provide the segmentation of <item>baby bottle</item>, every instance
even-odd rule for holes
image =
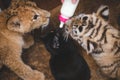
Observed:
[[[64,2],[63,3],[60,11],[61,13],[59,16],[60,23],[59,27],[62,28],[64,24],[69,18],[73,16],[76,8],[79,2],[79,0],[77,0],[77,2],[76,3],[72,3],[72,1],[70,0],[64,0]]]

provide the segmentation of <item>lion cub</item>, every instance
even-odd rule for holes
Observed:
[[[14,5],[11,4],[11,6],[7,10],[3,11],[0,13],[0,67],[2,67],[2,65],[4,65],[11,69],[13,71],[21,78],[24,80],[44,80],[44,76],[43,73],[40,72],[36,70],[32,70],[28,65],[24,64],[24,62],[22,61],[22,59],[21,59],[22,48],[26,48],[30,46],[33,44],[33,41],[32,41],[33,39],[31,37],[27,37],[28,39],[27,40],[31,42],[27,42],[27,43],[23,40],[23,35],[28,32],[30,32],[32,30],[40,27],[41,25],[42,27],[46,26],[49,22],[50,13],[45,10],[43,10],[37,7],[35,3],[28,1],[23,2],[23,1],[17,3],[13,2]],[[28,40],[30,38],[30,40]]]

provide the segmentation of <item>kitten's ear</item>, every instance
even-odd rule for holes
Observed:
[[[20,28],[22,28],[21,23],[18,17],[17,16],[13,16],[9,18],[7,22],[7,28],[10,30],[19,32],[23,29]]]
[[[103,6],[104,5],[100,6],[100,7],[97,11],[97,16],[101,17],[103,20],[108,21],[109,17],[109,7],[105,5]]]

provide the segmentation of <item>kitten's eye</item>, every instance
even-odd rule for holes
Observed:
[[[81,25],[79,28],[80,33],[81,31],[82,33],[83,28]]]
[[[39,15],[34,15],[33,20],[34,20],[38,19]]]

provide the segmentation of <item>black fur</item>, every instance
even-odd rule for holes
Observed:
[[[88,66],[86,62],[82,56],[81,56],[79,51],[74,43],[75,42],[71,39],[67,39],[69,40],[65,41],[63,36],[61,35],[63,35],[62,30],[56,30],[56,31],[49,33],[46,37],[45,36],[43,40],[47,49],[50,53],[51,54],[50,65],[51,71],[55,79],[56,80],[90,80],[90,71]]]

